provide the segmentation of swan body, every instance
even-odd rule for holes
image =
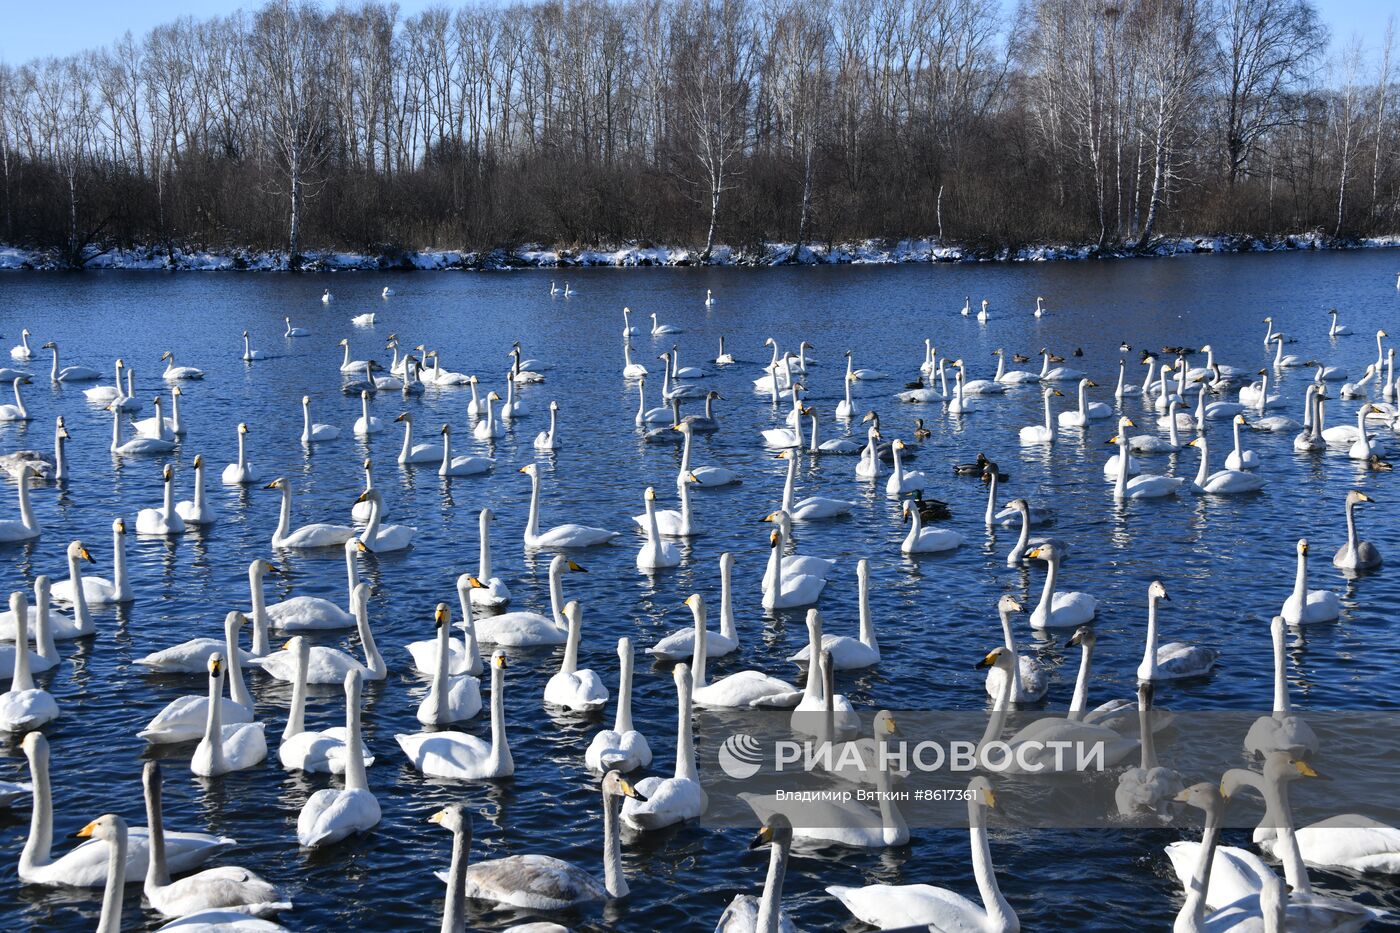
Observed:
[[[1186,445],[1198,448],[1202,454],[1195,480],[1192,484],[1192,491],[1200,494],[1223,495],[1241,494],[1256,491],[1262,488],[1266,482],[1265,478],[1254,473],[1232,470],[1208,471],[1208,445],[1205,434],[1201,434]]]
[[[692,609],[696,618],[691,663],[692,680],[691,699],[696,706],[709,709],[794,708],[804,695],[794,685],[756,670],[743,670],[726,676],[712,684],[706,682],[708,648],[703,609],[697,611],[693,602]],[[693,595],[690,600],[700,601],[701,597]]]
[[[1035,629],[1058,628],[1073,628],[1093,620],[1097,610],[1097,600],[1092,595],[1081,592],[1055,590],[1060,564],[1064,554],[1061,549],[1052,542],[1033,549],[1025,554],[1028,558],[1046,560],[1048,567],[1042,597],[1030,616],[1030,625]]]
[[[237,428],[238,446],[238,458],[236,462],[226,466],[222,473],[221,478],[224,485],[247,485],[258,482],[258,473],[247,459],[246,452],[246,436],[250,432],[246,423],[240,423]]]
[[[1355,506],[1362,502],[1375,502],[1371,497],[1357,490],[1350,490],[1345,501],[1345,508],[1347,531],[1347,542],[1336,552],[1332,564],[1340,569],[1352,571],[1375,569],[1381,565],[1382,559],[1378,548],[1370,541],[1361,540],[1357,534],[1354,514]]]
[[[881,654],[869,606],[869,561],[862,558],[857,564],[859,620],[859,637],[823,634],[819,650],[831,656],[833,670],[860,670],[875,666],[880,662]],[[811,648],[810,640],[800,651],[788,657],[789,661],[800,664],[810,664]]]
[[[164,489],[163,505],[158,508],[145,508],[138,511],[136,519],[136,532],[143,535],[172,536],[185,533],[186,527],[184,520],[177,511],[174,496],[173,468],[167,463],[162,470]]]
[[[568,624],[568,634],[564,657],[559,671],[550,677],[545,686],[544,701],[547,705],[562,707],[575,712],[587,712],[595,710],[605,705],[609,697],[608,691],[596,673],[589,669],[578,669],[578,654],[581,637],[581,610],[577,601],[570,601],[564,608],[563,612]]]
[[[519,470],[530,476],[532,487],[529,515],[524,534],[525,545],[530,548],[579,548],[605,544],[618,537],[618,533],[599,528],[571,523],[555,526],[540,533],[538,516],[540,483],[538,469],[535,464],[528,464]]]
[[[596,733],[585,753],[585,764],[594,773],[604,773],[614,770],[625,773],[651,765],[653,755],[645,736],[634,728],[631,711],[633,653],[630,639],[623,637],[618,640],[618,652],[620,665],[618,702],[613,727]]]
[[[9,689],[0,695],[0,732],[17,734],[39,729],[58,718],[61,712],[53,696],[35,685],[29,663],[30,652],[28,634],[29,614],[27,600],[23,591],[16,591],[11,596],[10,605],[16,633],[12,677]]]
[[[78,382],[86,382],[95,381],[101,378],[101,373],[88,367],[72,365],[60,368],[59,359],[59,351],[57,343],[51,341],[42,345],[42,349],[49,349],[52,353],[51,381],[55,383]]]
[[[924,528],[920,511],[909,500],[905,500],[902,509],[904,521],[910,524],[909,532],[901,543],[901,551],[906,554],[921,553],[940,553],[954,550],[966,543],[965,537],[959,533],[945,529]]]
[[[413,539],[417,533],[417,528],[404,525],[382,525],[383,499],[378,489],[372,488],[364,491],[356,502],[368,502],[372,508],[365,528],[359,536],[359,540],[366,550],[376,553],[403,550],[411,547]]]
[[[292,338],[310,336],[310,331],[305,328],[292,326],[289,317],[284,317],[285,330],[283,336],[287,338]]]
[[[1279,615],[1290,625],[1303,625],[1335,621],[1340,617],[1341,605],[1339,597],[1331,590],[1308,590],[1307,585],[1307,558],[1309,547],[1307,538],[1299,539],[1296,547],[1297,565],[1294,589],[1283,605]]]
[[[237,722],[226,726],[222,723],[223,702],[222,697],[225,670],[222,655],[216,652],[209,660],[210,686],[206,709],[206,725],[203,735],[192,756],[189,769],[195,774],[204,777],[216,777],[233,771],[249,769],[266,759],[267,749],[263,724],[249,720]]]
[[[272,535],[271,543],[274,548],[292,548],[296,549],[328,547],[342,547],[346,542],[355,537],[355,530],[351,527],[326,523],[314,523],[291,529],[291,500],[292,496],[290,484],[286,479],[279,477],[266,485],[265,489],[281,491],[281,504],[278,524]]]
[[[458,780],[494,780],[509,777],[514,774],[514,764],[505,734],[504,689],[505,654],[497,649],[491,659],[491,739],[489,743],[475,736],[455,731],[443,731],[396,735],[395,739],[416,769],[428,776]]]

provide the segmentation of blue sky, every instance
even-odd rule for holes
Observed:
[[[15,63],[46,55],[62,55],[107,43],[128,29],[138,36],[157,25],[183,15],[203,16],[226,13],[241,7],[256,7],[259,3],[236,0],[140,0],[124,3],[111,0],[62,0],[54,7],[31,0],[0,0],[0,60]],[[1318,7],[1334,33],[1334,41],[1346,41],[1353,33],[1359,34],[1366,45],[1374,46],[1381,41],[1387,17],[1397,10],[1394,0],[1317,0]],[[435,0],[398,0],[402,11],[407,15],[432,5]]]

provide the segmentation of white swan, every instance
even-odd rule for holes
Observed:
[[[48,349],[52,351],[51,381],[55,383],[68,382],[82,382],[95,381],[101,378],[101,374],[97,371],[85,366],[68,366],[60,368],[59,361],[59,349],[57,343],[50,341],[42,345],[41,349]]]
[[[691,465],[691,447],[695,431],[693,423],[684,420],[673,429],[682,433],[683,443],[680,468],[677,477],[678,485],[693,482],[704,487],[717,487],[741,482],[737,472],[724,467]]]
[[[1251,471],[1259,468],[1261,462],[1257,453],[1243,448],[1241,437],[1241,429],[1247,422],[1242,414],[1232,419],[1234,445],[1233,449],[1226,459],[1225,466],[1227,470],[1238,471]]]
[[[326,788],[317,791],[308,798],[298,816],[297,837],[302,847],[316,847],[335,844],[356,833],[367,832],[380,822],[381,816],[379,803],[369,788],[364,764],[361,722],[362,675],[360,671],[350,671],[344,678],[347,708],[344,789]]]
[[[170,453],[177,447],[174,439],[150,436],[137,435],[123,442],[121,426],[122,411],[115,403],[107,408],[113,413],[113,425],[110,449],[113,453],[128,455],[159,454]]]
[[[265,608],[264,612],[268,623],[285,633],[304,631],[345,629],[356,625],[355,611],[356,591],[359,584],[357,556],[366,549],[360,539],[352,537],[344,542],[343,547],[347,578],[347,609],[343,609],[330,600],[322,597],[299,595],[290,597]],[[266,561],[256,560],[250,566],[249,577],[255,613],[262,602],[262,577],[264,573],[280,573],[275,567]]]
[[[310,336],[310,331],[305,328],[292,326],[289,317],[284,317],[285,329],[283,337],[290,338]]]
[[[491,659],[491,739],[489,743],[475,736],[455,731],[442,731],[395,735],[396,741],[416,769],[427,776],[460,780],[494,780],[509,777],[514,774],[514,765],[505,733],[504,692],[504,673],[507,665],[505,653],[497,649]]]
[[[48,741],[42,733],[32,732],[25,736],[22,747],[28,761],[33,787],[33,804],[29,834],[19,859],[17,876],[27,884],[94,888],[103,886],[107,881],[114,847],[99,839],[89,839],[55,859],[51,851],[53,839],[53,802],[49,769],[50,753]],[[189,871],[236,845],[233,839],[201,833],[165,832],[167,862],[170,871],[180,873]],[[120,876],[125,883],[141,883],[148,869],[149,843],[147,827],[131,827],[124,857],[125,869]]]
[[[361,414],[355,421],[352,427],[352,433],[358,437],[363,437],[382,431],[384,427],[383,422],[376,416],[372,416],[369,412],[369,394],[368,390],[362,390],[360,394],[361,400]]]
[[[247,458],[246,445],[246,439],[249,429],[246,423],[239,423],[237,428],[238,458],[236,462],[226,466],[221,475],[223,485],[248,485],[258,482],[259,475]]]
[[[1130,453],[1130,439],[1126,430],[1134,424],[1129,418],[1119,418],[1118,434],[1111,438],[1108,443],[1117,443],[1119,450],[1113,469],[1115,477],[1114,497],[1116,501],[1135,499],[1160,498],[1173,495],[1185,484],[1184,479],[1154,475],[1139,475],[1129,478],[1129,473],[1133,471],[1133,463]],[[1128,468],[1121,468],[1124,463]]]
[[[1098,383],[1086,378],[1079,380],[1078,393],[1078,409],[1059,412],[1057,417],[1058,425],[1063,428],[1075,427],[1080,428],[1086,427],[1090,421],[1111,417],[1112,409],[1108,404],[1087,401],[1087,388],[1097,387]]]
[[[455,639],[450,638],[451,624],[450,612],[446,604],[439,603],[434,614],[436,633],[432,679],[429,691],[418,707],[416,717],[421,724],[432,726],[443,726],[475,717],[482,710],[479,679],[466,671],[455,673],[451,672],[452,663],[465,655],[465,648],[454,656]]]
[[[171,536],[185,533],[186,527],[184,519],[177,513],[174,495],[174,474],[172,466],[167,463],[162,470],[164,489],[162,506],[158,508],[143,508],[138,511],[136,519],[136,530],[138,534],[146,535]]]
[[[20,517],[19,521],[11,520],[0,520],[0,542],[5,544],[26,542],[38,539],[41,534],[41,528],[33,513],[29,495],[33,470],[27,462],[20,466],[16,485]]]
[[[544,691],[544,701],[546,705],[560,707],[576,712],[589,712],[601,708],[609,698],[609,693],[596,673],[590,669],[581,669],[577,666],[581,639],[581,610],[577,601],[570,601],[564,608],[563,613],[568,625],[568,637],[560,670],[547,681]]]
[[[89,604],[104,605],[121,604],[133,601],[135,597],[128,580],[126,558],[126,539],[127,531],[125,519],[119,517],[113,521],[113,567],[114,581],[84,574],[70,575],[70,579],[59,581],[52,586],[52,596],[57,602],[73,603],[76,587],[81,586],[85,601]],[[94,562],[85,549],[80,546],[74,557]]]
[[[415,527],[392,524],[382,524],[383,501],[382,496],[378,489],[368,489],[359,496],[356,501],[370,503],[371,510],[366,527],[360,534],[359,540],[369,552],[390,552],[406,549],[412,545],[412,540],[418,531]]]
[[[548,573],[551,613],[549,617],[530,611],[515,611],[481,619],[476,624],[478,636],[482,642],[510,647],[564,644],[567,640],[567,630],[562,614],[563,599],[562,588],[562,573],[567,572],[587,572],[584,568],[562,555],[555,555],[550,564]],[[470,577],[468,581],[474,590],[479,588],[480,581]]]
[[[853,502],[818,496],[806,497],[800,500],[795,500],[795,485],[798,456],[797,451],[789,449],[781,452],[775,458],[787,460],[786,476],[780,509],[789,515],[793,522],[808,522],[838,518],[850,514],[855,507]]]
[[[235,866],[218,866],[182,878],[172,883],[166,850],[161,798],[162,794],[162,777],[159,763],[147,760],[143,768],[143,783],[147,817],[150,852],[143,890],[146,899],[155,910],[165,917],[182,917],[202,910],[231,909],[253,916],[264,916],[291,909],[292,903],[282,900],[277,888],[249,870]]]
[[[775,523],[778,527],[770,536],[770,554],[762,584],[764,609],[795,608],[815,604],[826,584],[826,577],[835,564],[835,560],[795,555],[783,555],[787,542],[791,537],[791,522],[786,513],[779,511],[765,517],[764,521]]]
[[[1137,670],[1138,681],[1155,682],[1205,676],[1211,672],[1219,657],[1219,650],[1178,642],[1172,642],[1158,646],[1157,612],[1159,601],[1171,600],[1160,580],[1153,580],[1148,589],[1148,620],[1144,656]]]
[[[440,662],[439,642],[445,640],[446,660],[447,664],[446,675],[450,677],[465,673],[477,676],[483,671],[483,666],[470,599],[466,594],[471,589],[468,576],[465,591],[461,585],[462,581],[459,576],[458,600],[463,613],[463,621],[457,625],[464,633],[461,639],[449,636],[452,625],[449,608],[443,603],[439,603],[434,616],[435,623],[441,622],[449,634],[445,635],[439,630],[433,638],[410,642],[405,647],[412,657],[414,669],[421,674],[432,676],[436,674]]]
[[[1337,594],[1329,590],[1308,590],[1307,585],[1307,557],[1309,549],[1308,539],[1304,538],[1298,540],[1296,547],[1297,561],[1294,587],[1279,613],[1289,625],[1301,625],[1335,621],[1340,617],[1341,603]]]
[[[33,350],[29,345],[29,338],[32,334],[27,328],[23,328],[21,334],[21,342],[12,348],[10,352],[11,358],[18,361],[26,361],[34,359],[36,355]]]
[[[364,653],[363,664],[345,651],[320,645],[312,646],[308,649],[307,683],[325,685],[342,683],[347,672],[359,669],[366,680],[383,680],[387,675],[387,668],[373,636],[368,619],[367,604],[369,593],[369,585],[362,583],[357,586],[352,600],[357,626],[357,635]],[[282,651],[275,651],[250,662],[272,678],[294,684],[299,674],[297,670],[296,640],[303,636],[297,636],[287,642]]]
[[[782,890],[793,843],[793,829],[791,821],[782,813],[772,813],[747,848],[752,850],[771,843],[771,853],[767,875],[760,897],[744,894],[735,895],[721,916],[716,927],[716,933],[797,933],[791,918],[781,909]]]
[[[739,643],[732,608],[730,592],[731,587],[730,578],[733,562],[733,555],[726,551],[720,558],[722,591],[721,602],[721,624],[719,633],[707,631],[707,657],[714,658],[726,656],[737,650]],[[694,625],[670,633],[645,651],[658,660],[677,661],[692,658],[694,651]],[[701,625],[706,625],[706,608],[703,598],[698,594],[691,594],[683,603],[691,610],[693,618]]]
[[[80,561],[95,562],[81,541],[73,541],[67,546],[66,553],[69,575],[69,589],[78,595],[73,600],[73,615],[70,619],[56,612],[47,612],[48,621],[44,623],[53,639],[68,641],[93,635],[97,632],[85,597]],[[13,612],[0,613],[0,641],[19,641]],[[28,624],[34,627],[39,625],[40,607],[29,609]],[[36,577],[36,600],[38,593]]]
[[[712,684],[706,684],[707,634],[702,613],[696,613],[691,668],[693,679],[691,695],[693,701],[698,707],[714,709],[780,708],[791,709],[799,703],[803,694],[794,685],[756,670],[743,670],[729,674]]]
[[[645,736],[634,728],[632,716],[632,695],[633,655],[631,639],[624,637],[618,640],[619,672],[619,691],[614,724],[611,729],[605,729],[595,734],[585,754],[585,764],[592,772],[603,773],[614,770],[624,773],[650,766],[653,756]]]
[[[1208,444],[1206,436],[1203,432],[1186,446],[1198,448],[1201,454],[1200,464],[1194,481],[1191,485],[1191,490],[1196,493],[1217,495],[1238,494],[1256,491],[1262,488],[1266,482],[1265,478],[1253,473],[1231,470],[1209,471],[1208,460]]]
[[[876,884],[859,887],[832,885],[824,889],[840,901],[858,920],[882,929],[926,926],[930,929],[980,931],[984,933],[1014,933],[1021,928],[1019,918],[1000,891],[990,850],[985,811],[996,807],[996,797],[986,778],[979,776],[972,779],[967,792],[970,845],[973,873],[982,902],[980,906],[956,892],[926,884],[891,885]]]
[[[910,500],[906,499],[902,504],[903,520],[911,526],[900,546],[901,552],[906,554],[925,553],[942,553],[956,549],[966,543],[966,538],[959,533],[948,529],[927,528],[923,527],[921,510]]]
[[[674,773],[671,778],[647,777],[636,783],[637,797],[625,800],[621,814],[622,821],[634,830],[653,831],[701,817],[708,808],[708,797],[700,784],[692,728],[692,679],[688,664],[680,663],[673,669],[673,678],[677,689],[678,719]]]
[[[19,652],[23,652],[26,656],[30,673],[44,673],[58,666],[63,661],[57,649],[51,626],[49,576],[40,574],[34,580],[35,607],[29,611],[29,621],[33,626],[35,649],[31,650],[17,643],[0,645],[0,679],[14,679]],[[14,615],[11,610],[4,614],[7,618],[6,635],[12,639],[15,634]]]
[[[194,495],[192,500],[182,500],[176,503],[175,511],[187,525],[204,526],[214,524],[217,520],[217,514],[213,506],[208,503],[205,496],[204,463],[202,455],[196,455],[193,461],[195,478],[194,483]]]
[[[1356,505],[1362,502],[1375,502],[1373,498],[1358,490],[1349,490],[1345,500],[1345,514],[1347,530],[1347,541],[1335,554],[1333,564],[1340,569],[1353,571],[1373,569],[1381,565],[1382,557],[1377,547],[1371,542],[1360,539],[1357,532],[1354,512]]]
[[[468,588],[472,604],[483,608],[498,609],[508,605],[510,601],[510,595],[508,587],[500,577],[493,574],[489,527],[495,516],[490,508],[483,508],[479,514],[479,559],[476,577],[483,586]]]
[[[268,355],[264,351],[251,349],[249,331],[243,330],[242,336],[244,347],[241,359],[246,362],[250,362],[268,359]]]
[[[562,446],[557,437],[557,415],[559,407],[557,401],[551,401],[549,407],[550,422],[548,431],[542,431],[537,434],[533,443],[534,450],[549,451],[557,450]]]
[[[833,670],[857,670],[872,667],[879,663],[881,655],[869,606],[869,561],[863,558],[857,562],[856,571],[858,583],[858,629],[859,637],[823,634],[821,644],[821,650],[832,655]],[[810,664],[811,643],[787,659],[799,664]]]
[[[217,652],[209,657],[209,692],[206,707],[206,725],[203,735],[192,756],[189,769],[195,774],[204,777],[216,777],[233,771],[249,769],[266,759],[267,747],[264,732],[264,724],[253,721],[241,721],[225,726],[222,720],[222,698],[225,669],[222,654]]]
[[[647,487],[644,495],[645,513],[641,518],[646,537],[636,557],[636,565],[639,570],[647,571],[678,566],[681,561],[680,551],[673,543],[662,540],[658,525],[655,504],[656,495],[653,487]]]
[[[35,686],[31,670],[28,633],[29,621],[28,603],[23,591],[15,591],[11,596],[10,603],[16,636],[12,677],[9,689],[0,696],[0,732],[16,734],[40,729],[61,714],[54,696]]]
[[[413,417],[411,413],[403,412],[394,419],[394,423],[402,423],[404,427],[403,441],[396,461],[401,465],[421,463],[436,463],[441,460],[443,453],[443,444],[426,443],[414,444],[412,439]]]
[[[32,380],[26,376],[20,376],[13,379],[12,386],[15,401],[14,405],[6,404],[0,405],[0,422],[25,422],[33,420],[24,403],[19,386],[32,384]]]
[[[1024,446],[1055,443],[1057,434],[1055,426],[1057,422],[1052,420],[1051,403],[1051,396],[1063,397],[1063,393],[1056,389],[1047,386],[1043,392],[1044,423],[1040,425],[1029,425],[1021,427],[1018,433],[1019,443]]]
[[[819,611],[813,607],[807,611],[805,620],[808,634],[808,656],[818,656],[819,664],[809,664],[802,696],[790,717],[790,727],[793,732],[832,741],[849,739],[859,730],[860,722],[848,697],[834,692],[834,685],[829,692],[828,676],[832,666],[828,658],[825,672],[821,663],[824,621]]]
[[[882,437],[877,427],[873,426],[867,430],[867,443],[862,449],[854,473],[856,479],[869,480],[877,480],[882,470],[877,441]]]
[[[154,652],[134,662],[155,672],[164,673],[206,673],[209,657],[218,651],[231,658],[236,651],[240,665],[251,663],[258,656],[238,646],[238,631],[245,622],[237,613],[230,613],[226,618],[223,638],[202,637],[191,639],[169,648]]]
[[[315,773],[344,774],[346,764],[345,753],[348,735],[344,727],[338,726],[319,731],[307,731],[305,723],[305,713],[307,686],[307,672],[310,661],[310,645],[303,636],[296,636],[284,647],[295,656],[296,672],[292,681],[293,691],[287,722],[281,737],[278,752],[279,761],[285,769]],[[375,757],[362,747],[361,754],[364,767],[373,766]]]
[[[922,489],[929,483],[929,477],[921,471],[913,470],[906,470],[903,465],[902,452],[906,446],[901,438],[896,438],[892,443],[893,472],[886,482],[885,489],[888,496],[896,496]]]
[[[1063,553],[1055,543],[1051,542],[1039,546],[1026,553],[1027,558],[1047,561],[1047,573],[1040,601],[1030,615],[1031,628],[1041,629],[1052,628],[1073,628],[1091,621],[1097,613],[1097,599],[1088,593],[1073,591],[1056,591],[1055,586]]]
[[[313,423],[310,412],[310,397],[305,395],[302,398],[303,420],[303,429],[300,439],[303,444],[307,444],[330,441],[340,438],[340,429],[334,425],[323,423]]]
[[[166,368],[163,372],[163,379],[167,381],[190,381],[203,379],[205,375],[204,371],[192,366],[175,366],[173,352],[165,350],[159,361],[167,363]]]
[[[278,524],[272,535],[271,543],[274,548],[303,548],[340,547],[355,536],[355,531],[352,527],[325,523],[313,523],[291,529],[292,493],[290,483],[284,478],[280,477],[265,485],[265,489],[281,491],[281,501]]]
[[[1043,698],[1049,687],[1049,681],[1046,673],[1031,656],[1018,654],[1012,627],[1012,614],[1026,611],[1020,602],[1008,594],[1003,594],[998,601],[997,609],[1001,623],[1005,648],[1016,659],[1014,664],[1003,666],[994,665],[989,668],[984,682],[986,693],[994,699],[1000,698],[1005,690],[1004,679],[1009,675],[1012,681],[1009,694],[1009,702],[1020,705],[1036,702]]]
[[[171,701],[138,733],[138,737],[152,744],[177,744],[196,740],[204,736],[207,729],[210,698],[205,696],[187,695]],[[253,722],[253,698],[243,679],[241,652],[232,652],[227,657],[230,698],[217,697],[221,723],[233,725]],[[237,647],[237,632],[248,620],[242,613],[230,612],[225,621],[225,641]],[[213,660],[218,657],[222,668],[225,655],[216,649],[207,655],[203,669],[213,677]],[[218,678],[221,685],[223,677],[222,672]]]
[[[623,307],[624,323],[622,334],[625,338],[638,335],[640,332],[638,328],[630,323],[630,307]]]
[[[524,533],[524,541],[527,548],[579,548],[605,544],[618,537],[618,533],[599,528],[570,523],[554,526],[541,533],[539,529],[539,505],[540,483],[538,468],[534,463],[521,467],[519,472],[527,474],[531,481],[531,497],[526,527]]]
[[[1274,698],[1272,714],[1260,717],[1252,724],[1244,740],[1244,747],[1251,755],[1261,757],[1278,750],[1296,757],[1308,756],[1319,749],[1318,737],[1304,719],[1293,713],[1288,690],[1284,619],[1276,614],[1271,621],[1270,628],[1274,667]]]
[[[451,426],[443,423],[441,430],[443,440],[438,475],[442,477],[460,477],[480,475],[492,471],[496,462],[493,458],[468,455],[467,456],[452,457],[450,444]]]
[[[676,334],[684,332],[679,326],[667,324],[660,324],[657,318],[657,314],[653,312],[650,316],[653,322],[650,332],[653,337],[669,334]]]
[[[504,435],[504,426],[497,419],[495,414],[494,403],[501,400],[500,395],[493,390],[485,397],[483,419],[475,424],[473,428],[473,434],[478,440],[491,441]]]

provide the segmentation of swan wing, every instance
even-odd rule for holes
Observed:
[[[607,898],[607,891],[592,875],[563,860],[543,855],[519,855],[472,864],[467,869],[466,892],[468,897],[489,900],[525,909],[560,910],[579,903]]]
[[[857,919],[882,929],[917,926],[930,926],[942,931],[964,931],[982,933],[987,929],[987,915],[981,907],[955,892],[925,884],[907,885],[873,885],[862,887],[829,886],[825,889],[840,901]]]

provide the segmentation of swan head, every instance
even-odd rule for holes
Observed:
[[[998,646],[989,652],[975,664],[975,669],[984,669],[994,667],[1006,668],[1010,666],[1012,655],[1010,651],[1003,646]]]
[[[58,347],[57,343],[53,341],[49,341],[42,344],[41,349],[47,349],[56,350]]]
[[[688,472],[685,477],[685,482],[689,483],[698,484],[700,481],[698,477],[692,472]]]
[[[412,423],[412,418],[411,413],[407,412],[404,412],[394,418],[394,423]]]
[[[113,531],[118,534],[126,534],[126,524],[124,518],[119,517],[113,521],[112,526]]]
[[[489,401],[501,401],[501,396],[494,390],[489,393],[488,397],[487,397]]]
[[[1167,592],[1163,583],[1159,580],[1154,580],[1149,586],[1149,599],[1170,601],[1170,597]]]
[[[168,463],[163,467],[162,474],[163,480],[167,482],[171,481],[173,478],[173,469]]]
[[[1300,538],[1296,545],[1296,553],[1301,557],[1307,556],[1309,549],[1309,541],[1305,538]]]
[[[450,436],[451,432],[451,429],[449,424],[444,423],[439,432],[445,436]]]
[[[366,502],[373,502],[382,503],[382,497],[378,490],[373,487],[362,492],[355,501],[355,505]]]
[[[166,351],[161,354],[160,361],[162,362],[169,361],[173,361],[173,355],[170,351]]]
[[[440,629],[449,624],[451,619],[450,610],[446,604],[440,602],[436,607],[434,613],[435,628]]]
[[[92,839],[114,842],[127,836],[128,828],[123,818],[116,814],[109,813],[99,817],[89,823],[73,834],[73,838]]]
[[[998,611],[1003,614],[1022,613],[1026,611],[1024,605],[1011,594],[1003,594],[999,599],[997,606]]]
[[[644,493],[644,498],[646,502],[655,502],[656,498],[654,487],[647,487]]]
[[[1026,556],[1027,558],[1044,560],[1048,562],[1054,562],[1059,560],[1062,556],[1060,549],[1053,543],[1047,542],[1027,552]]]
[[[257,559],[251,563],[250,570],[258,576],[267,575],[280,575],[281,571],[269,561],[261,559]]]
[[[973,798],[979,805],[989,809],[995,809],[997,805],[997,799],[990,783],[985,777],[979,775],[971,780],[968,786],[968,790]]]
[[[249,431],[248,424],[240,422],[238,425],[237,430],[240,435],[246,435]]]
[[[789,819],[781,813],[773,813],[765,821],[763,825],[748,845],[748,850],[754,850],[770,844],[782,847],[790,845],[793,837],[793,828]]]
[[[518,472],[528,475],[534,478],[538,476],[538,472],[535,464],[531,463],[519,468]]]
[[[1078,626],[1069,640],[1068,645],[1072,647],[1092,647],[1096,641],[1096,634],[1093,628],[1087,625]]]
[[[615,797],[625,797],[645,802],[647,798],[642,794],[619,772],[615,770],[610,770],[603,777],[600,784],[604,799]]]
[[[265,485],[264,488],[270,490],[288,488],[288,484],[284,478],[278,477]]]
[[[1217,807],[1221,801],[1221,788],[1211,782],[1200,782],[1184,789],[1174,796],[1173,801],[1184,803],[1204,811],[1209,811]]]
[[[309,643],[304,636],[298,635],[287,640],[282,646],[282,650],[291,652],[295,655],[300,655],[304,653],[309,653]]]
[[[1358,490],[1350,490],[1347,495],[1346,502],[1349,506],[1361,502],[1376,502],[1373,498],[1367,494]]]
[[[689,664],[683,662],[676,665],[673,671],[673,680],[679,692],[685,696],[689,696],[693,682],[693,678]]]
[[[63,416],[59,416],[56,421],[56,436],[63,439],[70,439],[71,435],[67,431]]]
[[[471,840],[471,825],[470,812],[467,806],[463,804],[451,804],[435,812],[428,818],[428,822],[440,825],[455,834],[460,834],[467,840]]]
[[[902,439],[896,438],[892,443],[893,449],[897,450],[901,450],[905,449],[905,445]]]
[[[221,678],[224,668],[224,658],[221,652],[215,652],[209,656],[207,663],[207,668],[211,678]]]
[[[1086,387],[1098,387],[1098,384],[1092,380],[1088,378],[1084,379],[1082,384]]]
[[[1388,334],[1384,329],[1378,330],[1376,336],[1379,338],[1383,338],[1388,336]]]

